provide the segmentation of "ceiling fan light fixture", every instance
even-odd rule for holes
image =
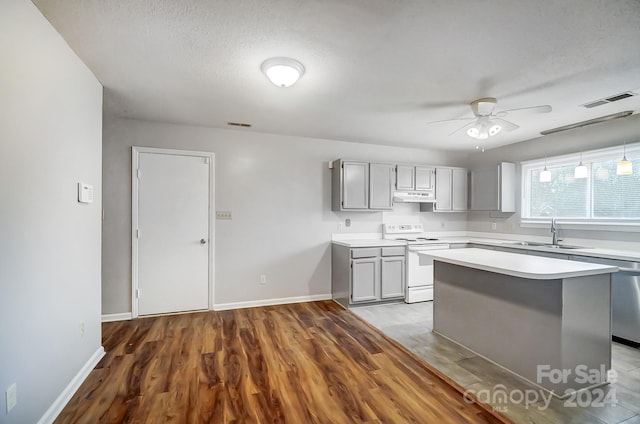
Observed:
[[[497,134],[501,131],[502,128],[503,127],[497,124],[494,124],[489,130],[489,135],[492,136],[496,135]]]
[[[476,126],[473,127],[468,129],[466,134],[473,138],[478,138],[480,133],[480,132]]]
[[[279,57],[268,59],[262,63],[261,68],[262,71],[272,83],[280,87],[289,87],[296,83],[299,78],[304,74],[305,70],[304,66],[299,62],[291,58]]]

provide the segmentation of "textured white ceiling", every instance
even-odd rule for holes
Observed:
[[[537,137],[540,131],[624,110],[640,110],[640,96],[588,110],[579,104],[640,87],[640,0],[625,0],[179,0],[33,0],[36,5],[104,84],[106,112],[124,117],[227,128],[228,120],[250,123],[254,131],[363,142],[457,150],[472,149],[475,144],[464,132],[447,136],[465,123],[427,124],[431,121],[472,116],[468,104],[477,97],[498,97],[498,110],[550,104],[554,110],[548,114],[507,117],[522,127],[511,133],[502,132],[488,141],[487,148]],[[276,55],[295,58],[306,66],[306,74],[291,88],[279,88],[271,84],[260,71],[261,62]]]

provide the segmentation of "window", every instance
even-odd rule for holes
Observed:
[[[640,159],[640,143],[626,145],[626,156],[633,164],[633,173],[629,175],[617,175],[617,165],[623,155],[623,146],[582,153],[582,161],[589,171],[587,178],[574,178],[574,171],[580,160],[580,153],[576,154],[522,162],[522,189],[523,197],[521,215],[523,222],[532,222],[553,217],[562,218],[579,223],[595,223],[640,224]],[[540,182],[540,174],[546,166],[551,174],[551,182]]]

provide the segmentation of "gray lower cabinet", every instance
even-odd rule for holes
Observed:
[[[332,298],[345,307],[361,304],[372,303],[390,300],[400,300],[405,298],[405,246],[391,247],[381,247],[353,248],[333,243],[332,248]]]
[[[353,302],[361,302],[379,300],[378,279],[378,274],[377,269],[379,266],[379,261],[377,257],[372,258],[352,259],[351,264],[352,283],[351,300]]]
[[[405,294],[405,258],[403,253],[403,256],[387,257],[382,257],[380,261],[381,265],[381,299],[402,298]]]

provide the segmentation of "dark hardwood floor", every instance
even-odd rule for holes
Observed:
[[[103,324],[103,344],[107,353],[59,416],[55,423],[437,423],[498,423],[499,419],[477,405],[465,402],[459,392],[429,370],[425,364],[378,331],[331,301],[318,302],[217,312],[206,312],[148,318]]]

